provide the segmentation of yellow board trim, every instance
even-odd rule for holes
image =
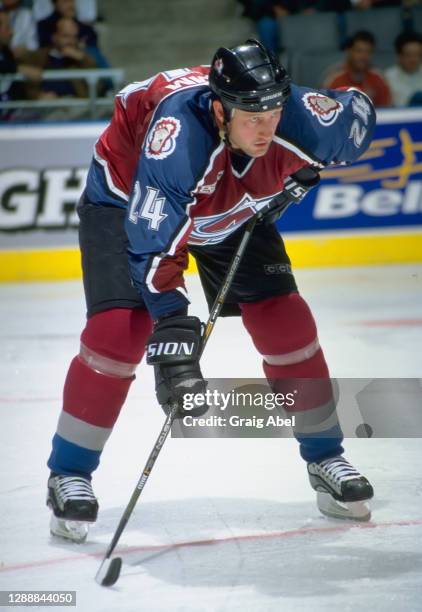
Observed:
[[[294,267],[298,268],[305,267],[346,266],[422,262],[422,233],[392,234],[359,234],[347,236],[314,236],[310,238],[285,238],[286,247]]]
[[[422,233],[393,234],[359,234],[348,236],[315,236],[304,238],[284,238],[294,268],[404,263],[422,262]],[[45,281],[81,278],[80,252],[77,248],[55,249],[41,250],[0,250],[0,282]],[[188,272],[192,273],[197,271],[196,265],[191,257]]]

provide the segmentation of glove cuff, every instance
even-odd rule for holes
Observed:
[[[197,361],[199,357],[201,344],[201,320],[197,317],[181,315],[167,318],[158,322],[146,345],[147,363],[151,365],[172,365],[188,364]]]

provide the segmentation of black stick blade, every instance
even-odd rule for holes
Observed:
[[[103,586],[109,587],[114,585],[117,581],[119,577],[121,569],[122,563],[122,558],[116,557],[112,559],[105,559],[101,565],[97,573],[96,578],[97,583]]]

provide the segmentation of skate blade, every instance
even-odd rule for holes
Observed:
[[[369,521],[371,517],[371,511],[369,503],[367,500],[354,502],[340,502],[336,500],[328,493],[317,491],[317,504],[320,511],[325,515],[331,518],[359,521],[362,522]]]
[[[52,535],[67,539],[77,543],[81,543],[85,541],[87,537],[89,529],[89,523],[78,521],[72,521],[58,518],[53,514],[50,521],[50,531]]]

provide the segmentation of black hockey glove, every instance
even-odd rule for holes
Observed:
[[[316,186],[320,180],[319,172],[311,166],[307,166],[300,169],[294,174],[286,179],[285,183],[284,190],[275,200],[268,212],[264,214],[263,219],[265,224],[275,223],[281,216],[288,204],[292,202],[299,204],[311,188]]]
[[[209,406],[203,406],[188,410],[183,409],[183,398],[186,393],[192,396],[198,393],[204,393],[208,383],[203,379],[199,363],[200,348],[202,339],[201,334],[201,322],[196,316],[178,315],[161,319],[156,324],[153,332],[146,344],[147,358],[147,363],[154,366],[157,399],[164,411],[168,414],[171,404],[178,402],[180,407],[178,416],[191,415],[195,417],[204,414]]]

